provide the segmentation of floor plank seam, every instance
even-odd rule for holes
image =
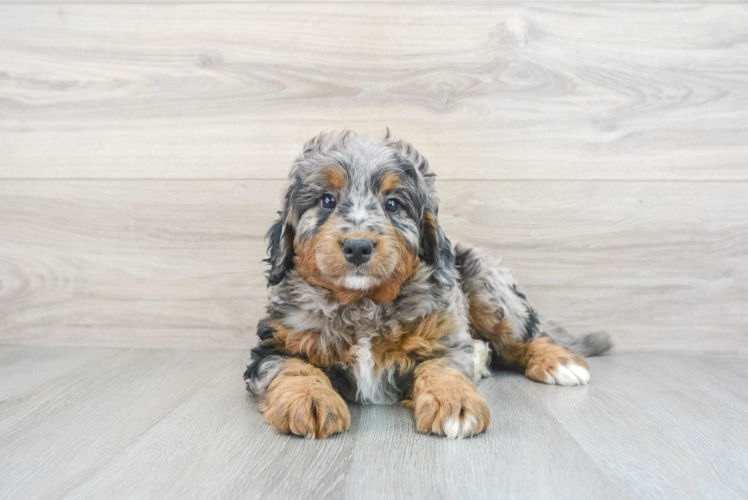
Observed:
[[[82,479],[62,493],[59,498],[64,499],[69,497],[75,493],[75,491],[84,486],[89,482],[94,479],[99,472],[134,445],[156,426],[175,411],[203,387],[208,384],[221,374],[224,368],[220,368],[217,373],[213,373],[201,383],[194,386],[194,390],[184,394],[178,399],[174,403],[170,408],[149,424],[144,425],[140,432],[133,435],[126,443],[121,446],[119,450],[106,460],[101,462],[87,474],[87,477]],[[124,352],[139,351],[139,349],[128,349]],[[177,348],[173,350],[179,351]]]
[[[117,349],[108,355],[102,355],[68,371],[57,375],[57,379],[62,380],[78,372],[84,374],[90,371],[91,366],[107,362],[120,356],[124,355],[126,351],[122,349]],[[6,423],[0,424],[0,434],[24,420],[24,418],[31,414],[42,404],[47,401],[46,399],[35,406],[27,410],[23,415],[15,417],[10,421]],[[23,397],[29,394],[35,394],[39,388],[51,385],[48,383],[43,383],[34,386],[28,389],[23,394],[15,394],[15,398]],[[1,347],[35,347],[41,349],[46,348],[41,346],[0,346]]]

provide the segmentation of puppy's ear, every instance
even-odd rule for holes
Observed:
[[[437,207],[426,208],[424,212],[421,241],[420,255],[420,259],[434,269],[433,277],[438,282],[450,287],[452,286],[452,276],[451,271],[454,261],[454,256],[451,250],[451,243],[438,223],[437,218]]]
[[[283,211],[278,212],[280,218],[276,220],[268,232],[266,237],[268,241],[268,253],[269,257],[263,261],[270,264],[271,268],[268,273],[268,285],[275,285],[281,282],[288,271],[293,268],[293,242],[295,233],[290,219],[289,193],[286,194]]]
[[[416,170],[424,207],[423,218],[421,225],[420,257],[421,261],[431,266],[434,270],[433,276],[436,281],[449,287],[453,286],[452,273],[452,268],[454,264],[454,256],[451,250],[451,243],[437,222],[438,204],[434,186],[435,182],[435,174],[431,172],[427,159],[423,156],[409,143],[399,140],[392,140],[390,144],[402,159],[411,164]],[[385,139],[389,140],[389,129]]]

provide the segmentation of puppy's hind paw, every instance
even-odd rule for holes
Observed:
[[[589,370],[583,360],[579,363],[569,360],[564,362],[555,362],[551,364],[534,364],[528,365],[526,372],[526,377],[532,380],[550,385],[571,386],[586,385],[590,378]]]
[[[537,382],[553,385],[571,386],[580,385],[586,385],[590,377],[589,368],[584,358],[571,352],[562,346],[551,343],[547,338],[540,338],[529,343],[526,350],[527,358],[525,373],[526,377]]]
[[[546,379],[546,383],[552,385],[572,386],[579,385],[586,385],[589,380],[590,376],[589,370],[586,367],[570,362],[564,365],[559,364],[553,369],[549,371]]]

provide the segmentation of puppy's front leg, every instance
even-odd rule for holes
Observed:
[[[490,423],[490,412],[486,403],[476,392],[474,383],[470,379],[444,359],[423,361],[415,370],[413,388],[408,399],[402,401],[402,406],[414,412],[417,431],[453,438],[470,437],[485,430]]]
[[[266,396],[260,407],[267,423],[286,433],[320,439],[324,439],[333,434],[346,432],[350,426],[350,413],[345,401],[333,388],[327,376],[318,368],[297,358],[291,358],[284,361],[284,366],[270,385]]]

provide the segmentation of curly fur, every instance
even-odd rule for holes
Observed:
[[[493,368],[512,367],[524,369],[528,378],[549,384],[582,385],[590,378],[582,355],[597,355],[610,348],[610,339],[602,333],[575,338],[537,313],[508,271],[498,262],[466,244],[451,244],[438,223],[438,202],[428,161],[409,144],[388,136],[372,139],[349,133],[323,133],[308,142],[294,162],[279,217],[269,231],[268,315],[258,324],[259,345],[254,349],[245,376],[248,389],[261,398],[267,422],[284,432],[323,438],[349,428],[348,410],[330,391],[350,401],[378,404],[401,403],[414,412],[417,430],[450,437],[470,437],[485,430],[490,420],[487,404],[475,393],[475,384]],[[354,265],[343,254],[342,245],[348,238],[368,239],[375,249],[366,263]],[[319,202],[326,196],[336,198],[337,206],[328,209]],[[397,200],[397,211],[385,210],[387,200]],[[298,414],[287,415],[290,403]]]

